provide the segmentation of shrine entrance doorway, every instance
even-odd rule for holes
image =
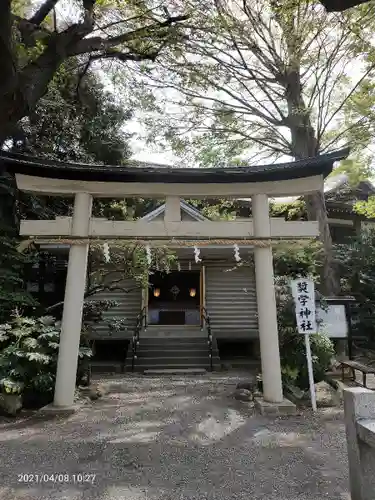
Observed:
[[[156,272],[150,276],[148,308],[149,325],[200,325],[200,319],[201,300],[200,285],[200,271],[173,271],[169,273]]]

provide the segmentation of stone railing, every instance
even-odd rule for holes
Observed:
[[[345,421],[346,428],[350,483],[351,495],[351,500],[375,500],[375,392],[361,387],[346,389],[344,393]]]

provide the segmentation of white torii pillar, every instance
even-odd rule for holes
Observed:
[[[88,251],[89,243],[80,244],[71,244],[70,250],[65,291],[64,305],[58,357],[54,399],[54,407],[71,407],[74,402],[74,398],[81,328],[84,297],[86,282]],[[72,221],[72,236],[88,238],[92,204],[92,196],[87,193],[76,193]]]
[[[281,403],[283,399],[278,333],[276,301],[275,295],[273,265],[272,246],[254,248],[257,303],[261,358],[263,390],[264,400],[273,403]],[[271,237],[269,210],[268,196],[264,194],[257,194],[252,197],[252,209],[254,229],[254,237],[267,238]]]

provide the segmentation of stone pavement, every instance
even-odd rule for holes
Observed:
[[[308,410],[295,417],[269,418],[256,415],[251,407],[230,397],[238,381],[244,377],[228,374],[208,374],[197,377],[148,377],[128,375],[121,380],[113,379],[110,384],[112,392],[96,402],[88,404],[70,418],[45,421],[38,420],[0,421],[0,500],[42,500],[79,500],[277,500],[349,500],[344,429],[341,410],[321,410],[315,418]]]

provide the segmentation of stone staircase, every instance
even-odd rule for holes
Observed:
[[[150,373],[153,371],[163,373],[180,373],[184,371],[191,373],[195,371],[200,372],[206,370],[210,370],[209,349],[207,339],[207,331],[202,331],[199,327],[185,326],[150,326],[140,333],[140,340],[137,352],[137,358],[135,361],[134,371]],[[220,360],[217,345],[214,339],[213,344],[213,369],[218,369],[220,366]],[[126,371],[131,371],[132,367],[132,352],[129,348],[126,364]]]

